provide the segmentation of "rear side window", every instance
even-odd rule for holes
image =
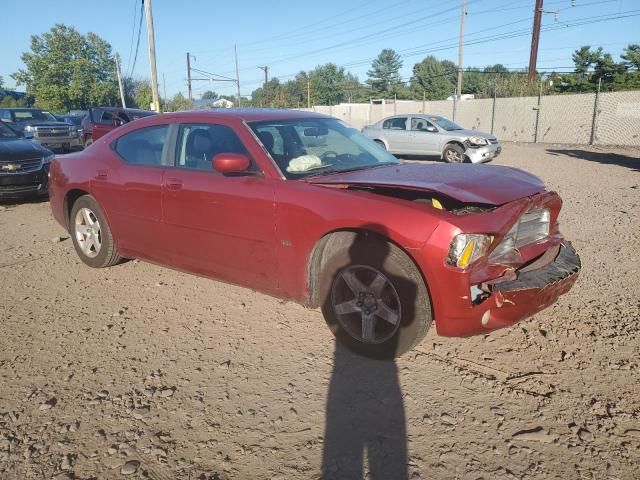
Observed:
[[[231,128],[223,125],[211,124],[182,124],[180,128],[177,141],[176,162],[176,167],[209,171],[213,171],[212,158],[219,153],[232,153],[249,155],[242,142]]]
[[[383,122],[383,129],[402,130],[406,130],[406,126],[407,118],[403,117],[404,118],[394,118],[388,119]]]
[[[167,134],[168,125],[161,125],[139,129],[124,135],[117,140],[114,149],[124,161],[130,164],[140,165],[157,166],[162,165],[162,154]]]

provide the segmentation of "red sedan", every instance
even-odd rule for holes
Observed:
[[[549,306],[574,285],[581,264],[576,253],[557,228],[562,199],[535,176],[514,168],[484,165],[403,164],[353,128],[332,117],[296,111],[274,110],[234,110],[167,114],[143,118],[108,133],[84,151],[54,160],[50,170],[50,200],[54,217],[69,231],[79,257],[90,267],[108,267],[126,258],[138,258],[248,287],[320,309],[333,333],[351,348],[368,356],[390,358],[410,350],[425,336],[433,320],[440,336],[468,336],[511,325]]]

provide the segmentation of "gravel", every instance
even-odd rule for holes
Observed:
[[[319,312],[244,289],[136,261],[101,270],[90,269],[80,262],[67,235],[52,219],[47,203],[3,204],[0,210],[0,276],[3,286],[0,304],[0,479],[64,478],[245,479],[291,479],[364,477],[381,478],[638,478],[640,461],[640,261],[640,152],[636,150],[507,144],[495,163],[520,167],[539,175],[565,199],[560,228],[582,256],[583,272],[574,289],[551,308],[509,329],[467,339],[440,338],[432,331],[417,349],[394,363],[368,361],[337,347]],[[366,459],[363,472],[358,469],[364,450]]]

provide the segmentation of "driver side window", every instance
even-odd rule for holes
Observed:
[[[417,117],[413,117],[411,121],[411,130],[414,131],[429,131],[435,127],[433,124],[426,120],[422,118]]]

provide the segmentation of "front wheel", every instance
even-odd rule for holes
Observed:
[[[345,233],[345,239],[337,250],[327,262],[321,275],[320,288],[323,314],[328,325],[339,341],[355,352],[371,358],[388,359],[400,356],[415,347],[427,333],[432,320],[430,300],[423,278],[412,260],[395,245],[369,233]]]
[[[465,157],[464,149],[460,146],[456,144],[447,144],[443,152],[443,159],[449,163],[461,163],[465,162],[466,155]]]
[[[95,199],[88,194],[79,198],[73,205],[69,221],[69,228],[75,249],[81,260],[86,264],[95,268],[101,268],[111,266],[121,261],[108,224],[101,208]]]

